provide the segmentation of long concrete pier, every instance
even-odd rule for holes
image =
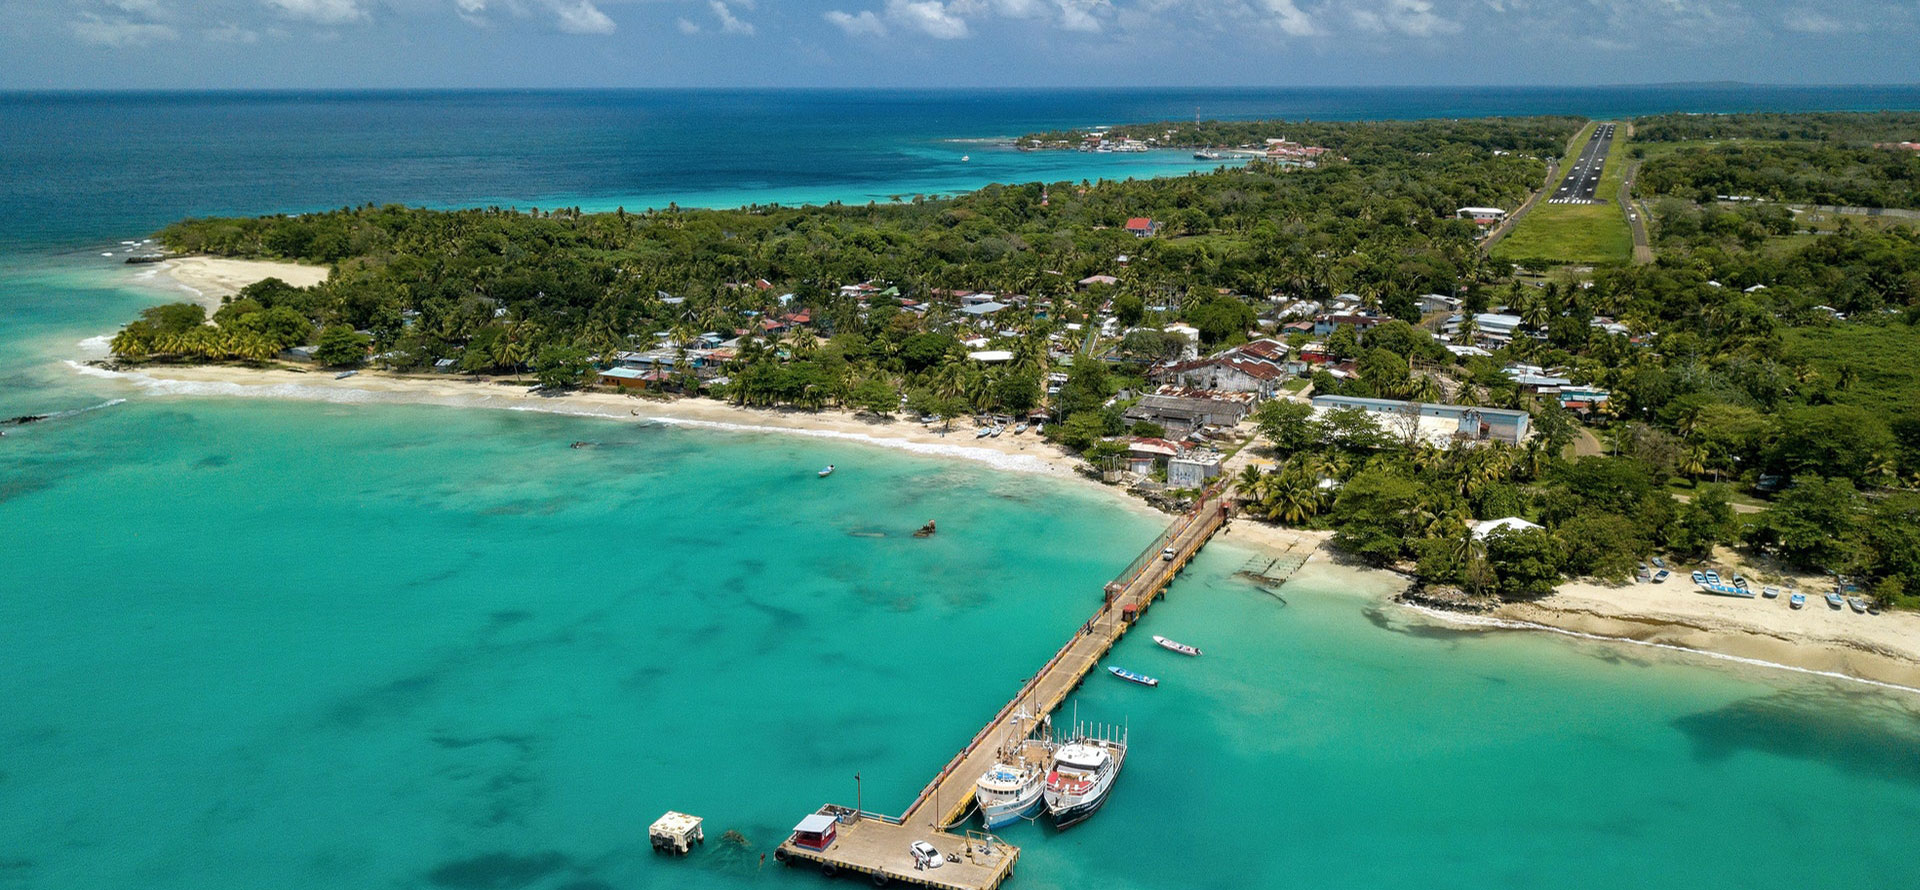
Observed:
[[[993,890],[1011,875],[1020,850],[982,831],[952,832],[956,825],[968,816],[978,778],[991,767],[1001,747],[1024,739],[1038,720],[1056,710],[1173,579],[1227,521],[1230,505],[1221,485],[1175,521],[1105,588],[1100,608],[1009,700],[977,734],[940,770],[897,819],[830,805],[819,811],[836,816],[836,839],[822,850],[800,844],[791,837],[776,850],[776,859],[789,864],[802,861],[817,863],[825,874],[860,873],[881,885],[894,881],[941,890]],[[959,855],[961,860],[930,869],[917,868],[908,846],[914,841],[927,841],[943,854]]]

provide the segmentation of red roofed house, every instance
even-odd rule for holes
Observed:
[[[1139,237],[1149,237],[1157,232],[1159,224],[1150,218],[1138,217],[1129,219],[1125,225],[1125,230]]]
[[[1176,444],[1160,438],[1137,437],[1129,440],[1127,454],[1128,471],[1142,476],[1151,474],[1156,467],[1179,455],[1182,449]]]

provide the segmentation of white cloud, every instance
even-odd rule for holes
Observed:
[[[250,44],[257,43],[260,36],[258,32],[250,29],[241,27],[231,22],[223,22],[219,27],[203,30],[203,36],[210,42],[234,44]]]
[[[887,31],[885,24],[871,11],[862,11],[856,15],[838,10],[833,10],[824,14],[823,18],[850,36],[884,36]]]
[[[1097,32],[1102,31],[1102,21],[1093,13],[1101,9],[1111,9],[1111,4],[1104,0],[1059,0],[1060,14],[1060,25],[1063,29],[1072,31]]]
[[[1322,33],[1322,30],[1310,15],[1301,9],[1291,0],[1263,0],[1264,7],[1274,18],[1274,23],[1284,34],[1297,37],[1313,36]]]
[[[83,42],[91,45],[116,48],[146,45],[161,41],[170,41],[178,38],[178,32],[172,27],[161,23],[131,21],[123,18],[105,18],[93,13],[82,13],[80,19],[70,23],[76,38]]]
[[[1839,20],[1810,9],[1792,11],[1784,18],[1783,23],[1788,30],[1811,34],[1833,34],[1858,32],[1866,29],[1856,23]]]
[[[166,10],[158,0],[110,0],[106,5],[125,12],[149,18],[161,18],[165,16]]]
[[[1434,13],[1431,0],[1388,0],[1380,11],[1356,9],[1350,12],[1354,22],[1361,29],[1378,33],[1392,31],[1409,36],[1422,38],[1459,32],[1462,28],[1458,23]]]
[[[735,16],[723,0],[710,0],[709,6],[720,23],[720,29],[722,33],[749,36],[753,35],[755,30],[753,25],[741,20]]]
[[[699,25],[683,17],[676,18],[676,26],[681,33],[690,35],[700,33],[702,29]]]
[[[552,8],[557,17],[557,25],[561,31],[576,34],[612,34],[616,29],[616,24],[589,0],[577,0],[571,3],[559,3]]]
[[[292,18],[305,20],[325,25],[341,25],[369,18],[367,12],[359,6],[358,0],[264,0],[265,4]]]
[[[941,0],[887,0],[885,11],[887,19],[906,29],[918,31],[938,39],[957,39],[969,36],[970,31],[965,20],[952,12]]]

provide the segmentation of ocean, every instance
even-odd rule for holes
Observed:
[[[760,863],[794,821],[823,802],[850,803],[896,812],[1097,604],[1101,585],[1159,530],[1159,520],[1086,486],[951,457],[783,435],[614,422],[540,412],[162,395],[69,366],[130,315],[178,293],[121,261],[124,244],[183,214],[294,212],[358,203],[615,207],[872,199],[959,191],[991,182],[1179,174],[1195,165],[1175,155],[1020,154],[979,141],[1039,128],[1203,116],[1421,117],[1501,113],[1920,107],[1920,88],[1625,88],[1584,90],[1095,91],[970,93],[744,92],[10,95],[0,106],[0,414],[68,412],[0,438],[0,889],[270,886],[568,890],[833,886],[812,871]],[[1208,549],[1109,660],[1162,678],[1152,691],[1094,675],[1073,699],[1081,718],[1128,724],[1135,746],[1109,806],[1070,832],[1016,824],[1020,887],[1906,887],[1920,882],[1905,834],[1920,816],[1920,697],[1857,684],[1616,643],[1438,626],[1379,602],[1377,579],[1319,561],[1273,598],[1233,576],[1248,554],[1229,533]],[[668,808],[705,816],[709,843],[684,861],[651,854],[645,826]],[[1185,660],[1152,646],[1150,632],[1201,645],[1207,656]],[[930,517],[942,531],[927,541],[907,534]]]

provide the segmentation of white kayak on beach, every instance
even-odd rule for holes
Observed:
[[[1155,643],[1169,650],[1190,656],[1198,656],[1202,654],[1200,650],[1192,646],[1174,641],[1155,634],[1152,638]]]

